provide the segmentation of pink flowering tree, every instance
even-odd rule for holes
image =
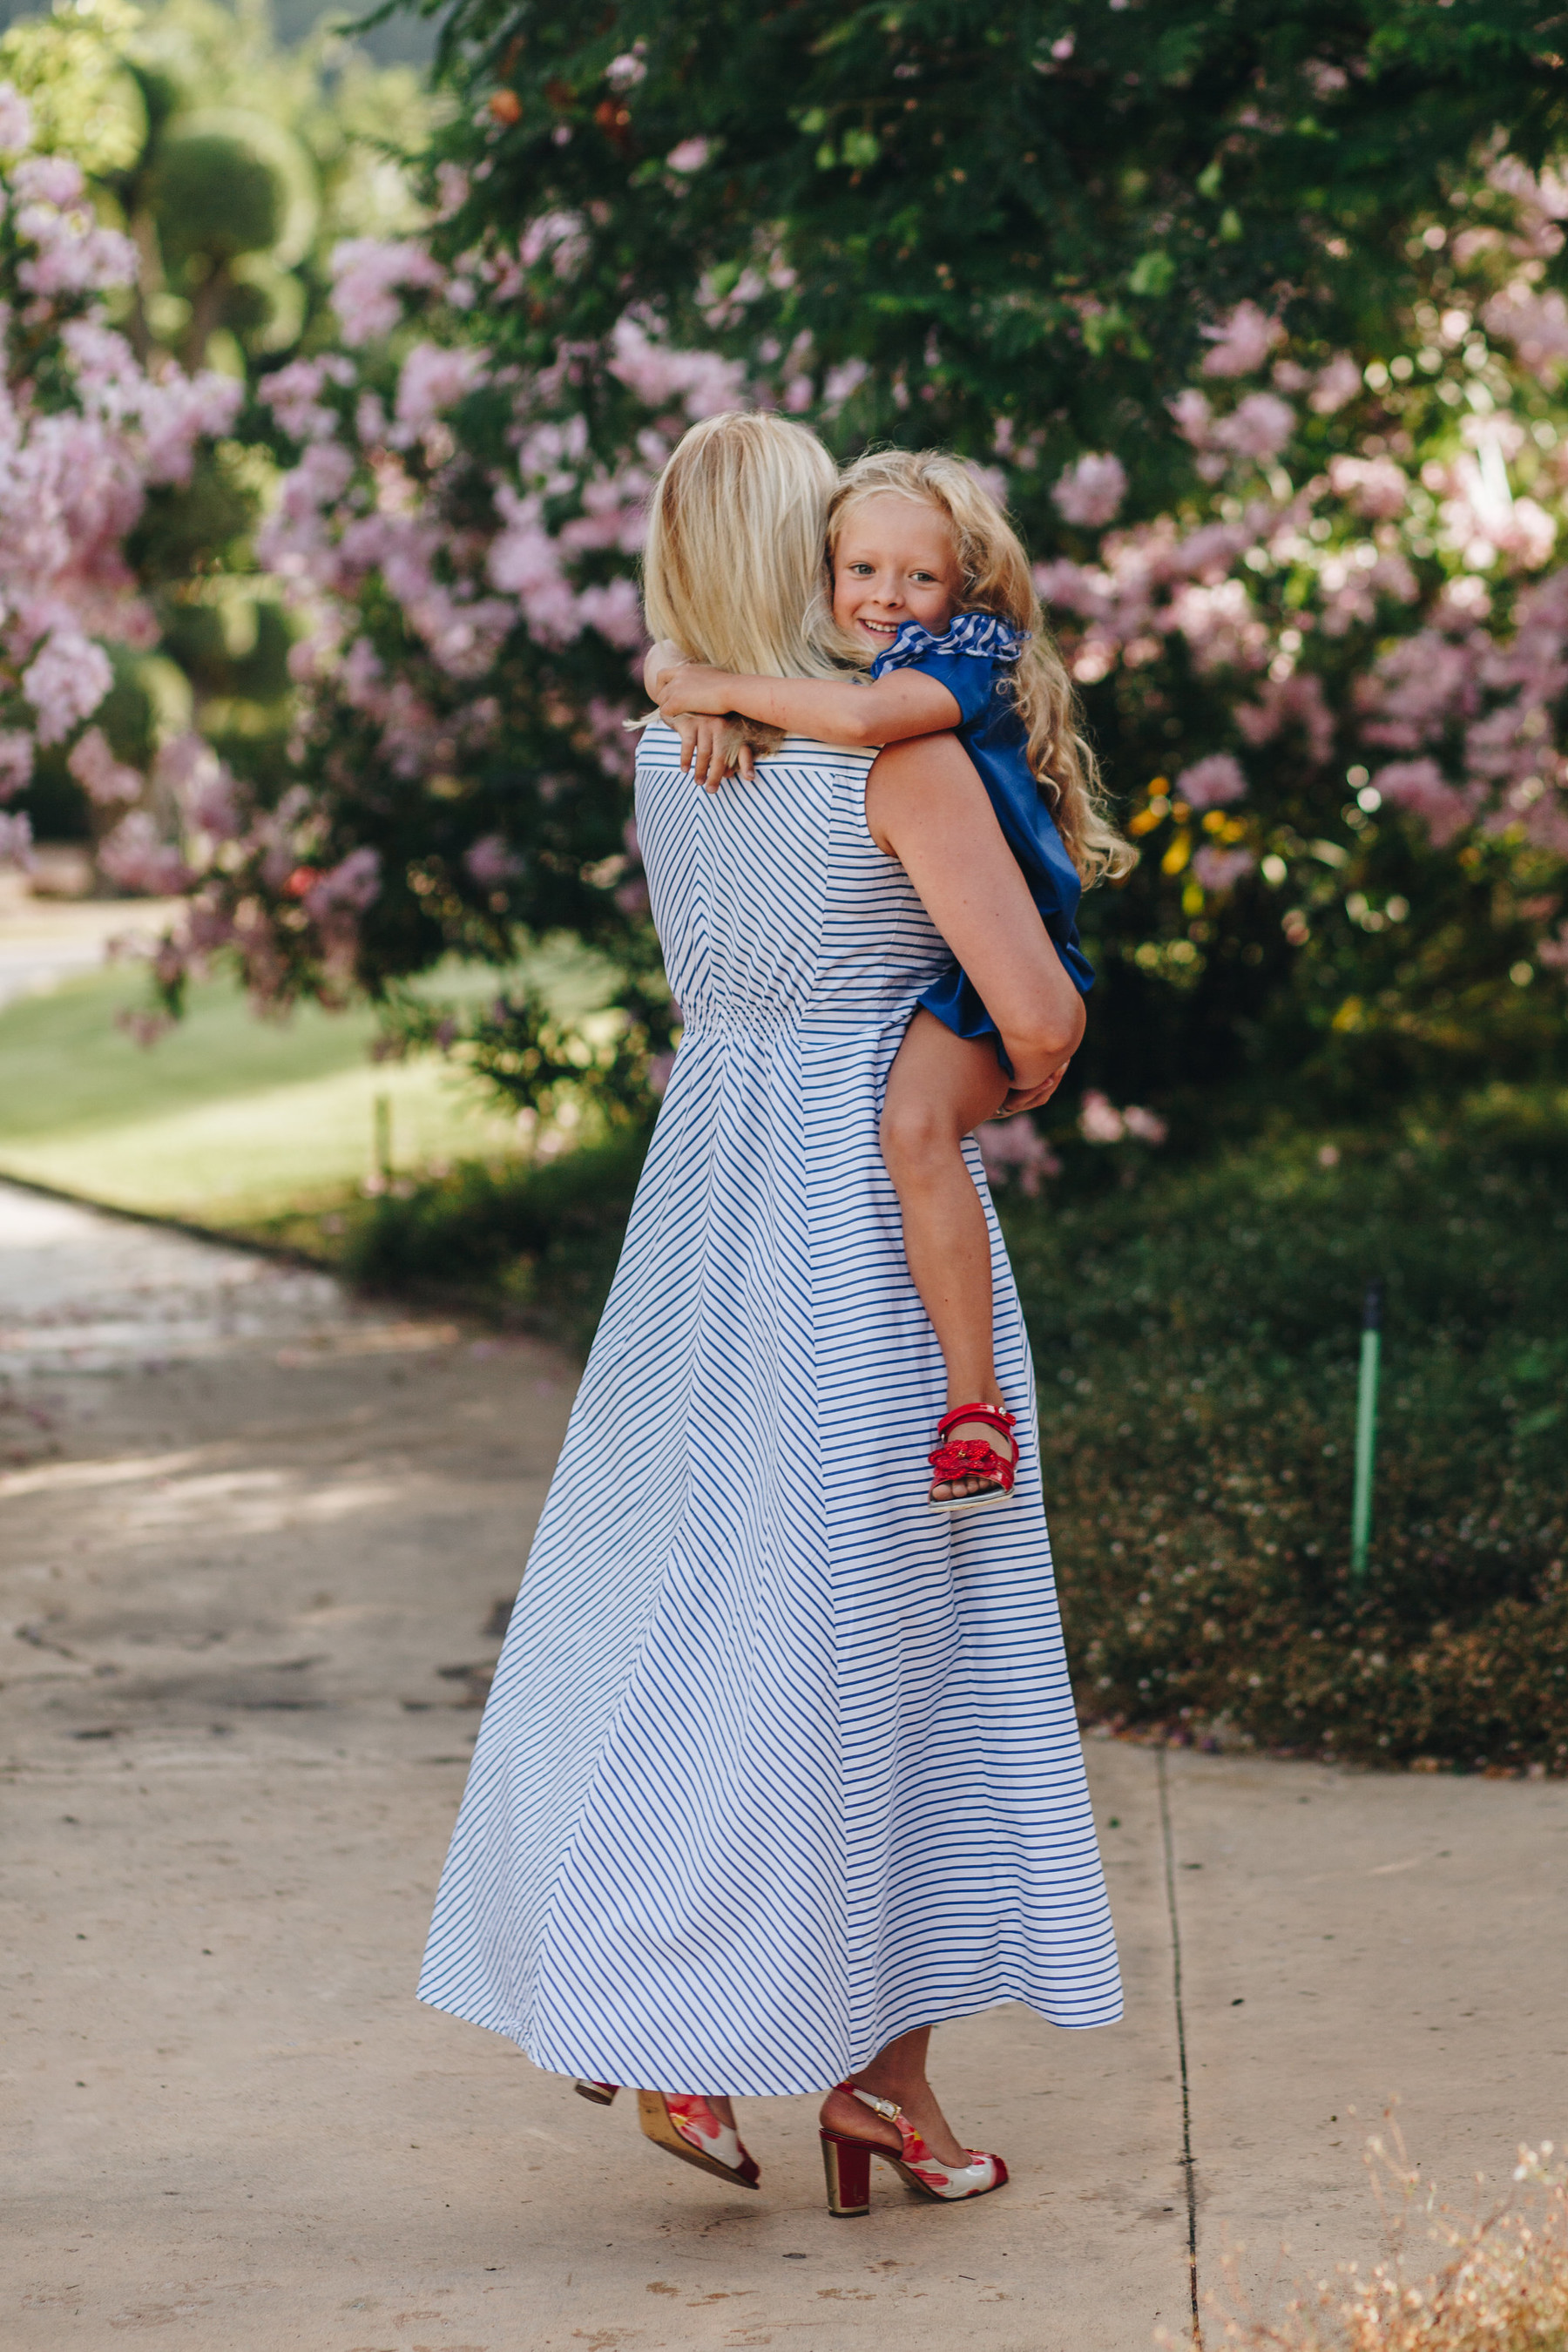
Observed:
[[[79,165],[64,155],[35,152],[33,111],[9,83],[0,87],[0,803],[14,803],[30,784],[38,759],[63,756],[100,814],[102,866],[129,887],[179,888],[189,877],[183,856],[162,841],[141,808],[145,776],[116,755],[99,720],[114,686],[116,656],[154,645],[160,633],[147,597],[148,570],[138,559],[137,536],[159,498],[188,483],[198,454],[231,426],[243,397],[240,385],[211,371],[186,372],[171,361],[149,369],[109,322],[108,302],[134,280],[138,257],[129,239],[97,220]],[[0,808],[0,853],[24,862],[30,856],[30,824],[14,807]]]
[[[461,1049],[500,1090],[536,1108],[564,1087],[591,1093],[612,1117],[640,1113],[664,1064],[676,1015],[660,980],[628,805],[644,636],[635,571],[651,478],[688,423],[743,396],[735,362],[678,349],[629,311],[596,349],[563,348],[538,372],[499,362],[478,334],[489,304],[514,301],[531,267],[571,268],[572,225],[548,216],[511,240],[440,259],[430,238],[344,240],[331,258],[338,347],[290,361],[262,377],[258,394],[291,461],[256,544],[291,614],[297,709],[289,778],[280,793],[239,780],[193,742],[177,747],[189,914],[159,950],[156,980],[172,1011],[189,971],[226,961],[264,1008],[367,993],[384,1003],[388,1051],[433,1043]],[[402,986],[450,951],[507,966],[529,940],[563,929],[606,953],[617,976],[615,1000],[590,1046],[527,988],[509,985],[476,1011],[446,1011]]]
[[[1152,54],[1142,13],[1019,12],[972,57],[931,8],[839,34],[820,0],[782,16],[628,1],[592,26],[550,1],[474,0],[448,15],[448,63],[464,104],[430,158],[430,223],[418,236],[348,239],[332,261],[337,339],[275,369],[260,387],[287,467],[260,551],[292,606],[300,711],[287,781],[241,789],[190,753],[213,824],[186,828],[192,913],[160,966],[172,997],[191,963],[227,954],[263,1003],[363,990],[388,1003],[394,1036],[457,1041],[522,1100],[582,1077],[626,1109],[662,1066],[671,1031],[630,830],[628,716],[638,709],[636,562],[647,483],[689,419],[738,401],[776,404],[851,451],[870,437],[946,440],[966,452],[1018,514],[1141,862],[1130,882],[1089,898],[1084,928],[1101,976],[1073,1118],[1089,1142],[1152,1142],[1116,1104],[1197,1108],[1217,1084],[1303,1098],[1541,1067],[1559,1040],[1563,961],[1560,636],[1561,194],[1536,142],[1529,169],[1490,136],[1561,77],[1524,12],[1504,0],[1480,49],[1456,18],[1387,30],[1375,6],[1301,44],[1248,47],[1179,0]],[[528,938],[564,929],[598,946],[621,973],[615,1043],[590,1050],[510,987],[479,1014],[420,1010],[401,984],[453,949],[505,965]]]

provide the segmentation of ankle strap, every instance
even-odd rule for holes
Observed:
[[[889,2120],[896,2120],[901,2112],[897,2105],[852,2084],[848,2084],[844,2086],[853,2096],[879,2116]]]

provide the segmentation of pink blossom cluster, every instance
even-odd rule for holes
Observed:
[[[447,284],[446,273],[419,240],[363,237],[340,241],[331,253],[332,299],[343,341],[353,349],[387,336],[402,321],[404,291],[440,293]]]
[[[1088,455],[1079,459],[1058,482],[1052,494],[1055,504],[1068,523],[1100,528],[1112,521],[1121,507],[1129,485],[1125,468],[1113,454]]]
[[[144,809],[133,809],[99,846],[98,862],[104,874],[122,888],[134,894],[153,897],[173,897],[184,892],[195,877],[179,847],[163,839],[152,814]]]
[[[1081,1102],[1079,1124],[1083,1139],[1095,1144],[1113,1144],[1129,1136],[1155,1147],[1167,1140],[1167,1123],[1155,1113],[1134,1104],[1118,1109],[1102,1091],[1091,1088],[1086,1090]]]
[[[1230,690],[1230,719],[1246,746],[1260,750],[1284,736],[1325,769],[1341,737],[1384,758],[1370,780],[1384,801],[1415,819],[1436,849],[1477,833],[1514,838],[1553,857],[1568,856],[1568,761],[1559,744],[1560,712],[1568,698],[1568,570],[1556,569],[1568,460],[1538,457],[1531,432],[1489,376],[1484,392],[1460,368],[1460,347],[1474,332],[1475,310],[1453,310],[1426,328],[1426,373],[1453,365],[1448,445],[1419,466],[1407,436],[1354,422],[1366,383],[1347,353],[1309,369],[1286,355],[1282,324],[1246,302],[1210,330],[1202,376],[1170,403],[1204,490],[1185,511],[1117,527],[1121,495],[1097,457],[1079,459],[1053,493],[1066,521],[1100,533],[1093,554],[1040,564],[1035,577],[1082,683],[1150,668],[1177,641],[1196,673]],[[1568,355],[1568,310],[1536,283],[1536,255],[1556,249],[1568,197],[1544,180],[1509,182],[1524,224],[1512,237],[1519,275],[1505,293],[1479,307],[1491,333],[1514,341],[1521,365],[1554,382]],[[1247,795],[1247,776],[1230,751],[1200,752],[1177,776],[1174,796],[1197,812],[1227,806]],[[1331,709],[1311,655],[1356,630],[1383,631],[1345,710]],[[1230,888],[1256,861],[1257,847],[1211,840],[1192,859],[1190,877],[1208,892]],[[1341,418],[1339,447],[1319,456],[1314,419]],[[1268,389],[1245,383],[1268,367]]]
[[[987,1178],[994,1185],[1005,1185],[1016,1179],[1020,1191],[1027,1197],[1038,1197],[1043,1180],[1060,1174],[1063,1162],[1026,1116],[1021,1115],[1009,1119],[986,1122],[974,1130]]]
[[[131,238],[99,225],[86,198],[85,182],[79,165],[62,155],[28,155],[16,163],[7,173],[16,234],[33,251],[16,266],[17,283],[44,305],[134,282],[139,258]],[[13,101],[16,93],[5,84]]]
[[[260,394],[300,451],[258,540],[261,558],[282,580],[304,626],[290,660],[295,677],[318,696],[335,694],[379,730],[384,752],[397,773],[417,774],[452,724],[447,685],[482,678],[517,630],[542,647],[559,650],[590,633],[629,656],[645,641],[634,566],[650,481],[686,421],[740,403],[743,375],[736,362],[672,346],[648,318],[626,316],[598,352],[563,350],[554,365],[531,381],[497,373],[486,349],[463,336],[422,335],[403,355],[388,406],[374,381],[374,353],[358,370],[340,354],[292,362],[264,381]],[[385,336],[415,300],[452,294],[453,282],[419,241],[355,240],[337,248],[334,289],[345,343],[354,347]],[[447,419],[474,389],[503,381],[515,419],[509,437],[515,466],[487,479],[489,520],[476,520],[471,478]],[[488,251],[462,257],[461,270],[508,299],[513,269],[570,269],[584,230],[576,216],[554,212],[524,226],[512,260]],[[596,364],[651,413],[623,463],[607,467],[591,452],[575,385]],[[389,593],[432,673],[385,662],[357,617],[366,594]],[[625,765],[624,706],[586,714],[601,759],[618,773]],[[448,487],[462,480],[465,525],[456,530],[447,519]]]
[[[2,173],[13,232],[11,286],[0,285],[0,800],[23,788],[31,771],[32,746],[67,743],[100,707],[114,677],[104,640],[147,648],[158,635],[124,551],[151,486],[188,482],[199,446],[230,429],[243,398],[243,386],[212,371],[189,375],[170,362],[151,373],[103,317],[103,294],[135,277],[136,253],[130,240],[96,224],[79,166],[64,155],[32,152],[33,114],[9,84],[0,84],[0,151],[11,156]],[[132,803],[142,790],[142,775],[116,760],[101,732],[92,729],[72,751],[71,768],[94,798],[107,804]],[[38,373],[47,367],[48,398],[39,397]]]

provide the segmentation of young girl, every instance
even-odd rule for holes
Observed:
[[[1086,994],[1093,980],[1074,921],[1083,884],[1127,870],[1132,856],[1104,815],[1090,751],[1075,730],[1071,683],[1047,634],[1024,550],[995,503],[963,462],[939,452],[868,454],[844,474],[830,509],[827,552],[835,633],[847,657],[870,669],[867,679],[787,679],[722,672],[680,659],[676,646],[655,646],[647,680],[666,717],[740,715],[761,725],[827,741],[877,746],[953,730],[971,758],[1068,977]],[[963,1139],[1001,1110],[1024,1111],[1048,1097],[1068,1065],[1031,1094],[1008,1090],[1001,1073],[1012,1074],[989,1013],[958,967],[924,994],[889,1072],[881,1127],[882,1150],[901,1206],[908,1265],[944,1352],[950,1407],[938,1426],[930,1505],[952,1515],[1000,1503],[1011,1491],[1018,1450],[994,1369],[991,1249],[984,1213],[963,1155]],[[696,773],[712,787],[733,763],[750,773],[750,756],[732,733],[704,727],[695,744]]]

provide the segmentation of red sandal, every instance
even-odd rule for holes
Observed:
[[[1006,1457],[995,1447],[977,1438],[942,1443],[927,1457],[934,1476],[927,1505],[933,1510],[953,1517],[1007,1500],[1013,1489],[1020,1450],[1013,1432],[1016,1417],[998,1407],[978,1402],[954,1408],[942,1416],[937,1426],[938,1440],[945,1440],[947,1432],[956,1425],[978,1422],[994,1430],[1011,1450]],[[937,1484],[952,1484],[978,1475],[989,1483],[978,1492],[939,1500],[933,1492]]]

